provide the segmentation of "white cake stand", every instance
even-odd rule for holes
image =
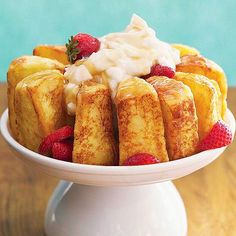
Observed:
[[[1,120],[1,133],[11,148],[15,155],[31,166],[48,174],[62,179],[53,194],[48,204],[45,220],[45,231],[48,236],[161,236],[187,236],[187,220],[184,205],[178,192],[170,180],[182,177],[191,173],[207,165],[216,159],[225,149],[225,147],[213,150],[205,151],[187,158],[171,162],[152,165],[127,167],[123,166],[114,166],[110,167],[86,165],[69,163],[48,158],[27,149],[14,140],[10,132],[8,125],[8,113],[7,110],[3,113]],[[231,112],[228,110],[226,120],[234,134],[235,128],[235,120]]]

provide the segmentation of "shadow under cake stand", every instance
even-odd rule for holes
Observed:
[[[182,159],[165,163],[151,165],[137,166],[98,166],[70,163],[46,157],[31,151],[19,144],[11,135],[8,124],[8,110],[3,113],[1,120],[1,133],[15,155],[31,166],[39,170],[63,180],[59,183],[49,201],[45,217],[45,231],[48,236],[187,236],[187,219],[184,204],[179,194],[171,180],[185,176],[207,165],[216,159],[224,151],[226,147],[205,151],[195,155]],[[230,126],[234,135],[235,129],[235,120],[231,112],[227,109],[226,121]]]

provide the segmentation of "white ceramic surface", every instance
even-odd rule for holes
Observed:
[[[156,184],[127,187],[97,187],[74,184],[69,182],[61,181],[49,202],[45,219],[45,231],[48,236],[187,236],[187,223],[184,205],[179,195],[174,186],[170,181]]]
[[[16,156],[23,160],[23,162],[60,179],[61,179],[81,184],[97,186],[126,186],[148,184],[166,181],[182,177],[191,173],[207,165],[217,158],[225,149],[226,147],[205,151],[189,157],[174,161],[152,165],[136,166],[98,166],[79,164],[65,162],[46,157],[29,150],[18,143],[11,135],[8,124],[8,114],[7,110],[3,114],[1,120],[1,132],[4,138],[10,146]],[[233,132],[235,132],[235,120],[231,112],[228,109],[226,118],[227,122],[230,126]]]

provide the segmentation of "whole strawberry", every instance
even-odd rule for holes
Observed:
[[[149,77],[156,76],[165,76],[171,78],[173,78],[175,74],[175,71],[171,68],[167,66],[163,66],[159,64],[156,64],[152,66],[151,69],[150,73],[147,75],[143,76],[143,79],[148,79]]]
[[[232,141],[232,132],[230,128],[224,121],[220,120],[216,122],[209,134],[203,139],[199,145],[199,150],[201,151],[213,149],[218,148],[229,145]]]
[[[70,63],[74,63],[77,60],[90,56],[93,52],[97,52],[99,50],[100,46],[100,41],[96,38],[88,34],[83,33],[79,33],[76,35],[71,37],[66,45],[67,50],[66,52]]]
[[[142,165],[155,164],[160,162],[156,157],[150,154],[146,153],[140,153],[136,154],[132,156],[131,155],[128,159],[127,158],[123,164],[125,166]]]

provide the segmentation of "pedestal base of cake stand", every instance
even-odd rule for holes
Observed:
[[[187,222],[184,204],[179,194],[174,185],[170,182],[166,182],[146,185],[125,187],[100,187],[81,185],[64,181],[60,181],[48,204],[45,220],[45,231],[47,236],[126,236],[187,236]]]

